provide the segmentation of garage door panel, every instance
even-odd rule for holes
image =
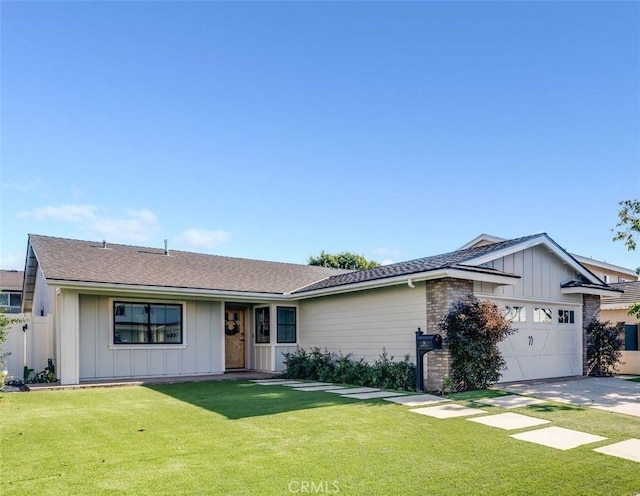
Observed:
[[[502,372],[501,382],[506,382],[537,379],[577,375],[581,375],[580,360],[582,349],[582,333],[579,323],[560,323],[555,320],[549,322],[533,322],[534,308],[550,308],[555,319],[559,309],[564,307],[560,305],[552,306],[548,304],[524,303],[515,301],[509,302],[496,302],[502,309],[507,306],[516,307],[526,307],[527,321],[512,322],[513,327],[518,329],[498,345],[508,368]]]
[[[518,356],[503,356],[507,364],[507,368],[502,371],[501,380],[503,382],[511,382],[516,381],[525,380],[527,376],[523,367],[524,364],[526,364],[526,359],[520,360]]]
[[[578,375],[577,361],[566,354],[557,354],[553,355],[542,355],[535,370],[533,370],[533,376],[540,378],[560,377]]]

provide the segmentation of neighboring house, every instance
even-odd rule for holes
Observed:
[[[625,322],[625,344],[618,370],[620,373],[640,375],[640,349],[639,345],[640,337],[640,321],[637,317],[628,315],[629,306],[633,303],[640,302],[640,281],[629,282],[612,284],[612,286],[625,292],[602,298],[600,320],[614,323]]]
[[[0,311],[7,313],[20,313],[21,311],[24,272],[15,270],[0,270]]]
[[[638,275],[635,270],[633,270],[605,262],[574,254],[573,255],[578,261],[601,279],[608,284],[638,281]]]
[[[500,345],[508,366],[501,380],[509,381],[583,375],[585,346],[583,324],[599,312],[600,296],[617,293],[544,233],[510,240],[482,242],[448,253],[356,272],[339,271],[313,266],[279,263],[31,235],[28,242],[24,289],[24,311],[54,315],[56,369],[62,384],[76,384],[81,380],[210,374],[236,369],[283,371],[283,353],[313,347],[351,354],[356,358],[375,360],[384,348],[398,359],[407,354],[415,361],[415,330],[439,334],[438,323],[454,302],[471,294],[496,303],[506,311],[519,331]],[[439,387],[449,370],[449,354],[446,349],[427,353],[425,368],[428,387]]]

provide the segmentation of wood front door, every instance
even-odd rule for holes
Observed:
[[[225,369],[241,368],[245,367],[245,320],[246,309],[241,307],[227,307],[225,311]]]

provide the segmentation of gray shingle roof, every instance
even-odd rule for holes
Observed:
[[[603,296],[600,301],[604,304],[613,304],[626,305],[633,303],[640,302],[640,281],[632,281],[634,282],[614,283],[610,284],[611,287],[624,291],[624,293],[612,296]]]
[[[459,250],[447,253],[378,267],[373,269],[339,274],[300,289],[294,293],[302,293],[315,290],[347,285],[393,277],[413,274],[449,268],[506,274],[500,271],[483,267],[472,267],[464,263],[478,257],[510,247],[540,236],[547,236],[543,234],[536,234],[528,236],[481,246]]]
[[[163,249],[148,248],[114,244],[108,244],[106,249],[102,247],[102,242],[83,241],[36,235],[30,235],[30,242],[46,278],[50,281],[94,282],[99,283],[160,287],[282,294],[344,271],[314,266],[236,258],[172,250],[166,256]]]
[[[24,272],[15,270],[0,270],[0,291],[22,291],[23,286]]]

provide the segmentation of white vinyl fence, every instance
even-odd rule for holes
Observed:
[[[9,375],[21,379],[23,375],[23,369],[25,365],[37,371],[41,371],[47,366],[49,358],[54,358],[54,338],[53,319],[51,315],[42,317],[22,314],[7,314],[11,318],[22,318],[24,322],[12,324],[9,332],[7,341],[2,345],[2,353],[11,353],[5,360],[5,366],[8,371]],[[22,329],[26,323],[26,330]]]

